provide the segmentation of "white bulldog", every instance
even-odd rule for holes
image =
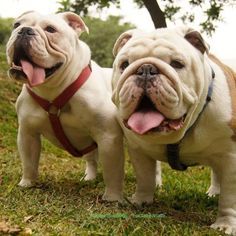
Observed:
[[[10,77],[25,83],[16,103],[19,124],[18,137],[18,147],[23,166],[23,176],[19,185],[25,187],[32,186],[37,178],[41,145],[40,136],[42,135],[59,147],[70,150],[79,156],[89,153],[83,157],[87,160],[86,167],[86,180],[90,180],[96,177],[97,161],[96,157],[98,152],[103,168],[103,175],[106,187],[103,199],[111,201],[122,199],[123,174],[124,159],[123,154],[123,136],[122,131],[116,119],[116,108],[111,100],[111,70],[99,67],[95,62],[91,62],[91,55],[89,47],[79,39],[79,35],[88,28],[78,15],[69,12],[45,16],[35,12],[26,12],[15,20],[13,32],[7,44],[7,54],[8,62],[11,67],[9,71]],[[44,109],[38,100],[42,100],[49,106]],[[59,109],[56,105],[60,102],[65,103]],[[80,88],[71,85],[76,81]],[[60,135],[65,137],[61,140],[56,137]],[[71,87],[68,92],[63,91]],[[64,98],[57,99],[59,95]],[[53,123],[57,123],[56,129]],[[62,128],[58,130],[60,124]],[[51,104],[53,100],[57,101]]]
[[[236,74],[228,67],[222,64],[217,58],[208,55],[208,47],[199,33],[188,28],[183,27],[174,29],[161,29],[148,33],[133,30],[123,33],[118,39],[114,47],[115,58],[113,76],[113,100],[119,110],[119,119],[127,140],[130,157],[135,169],[137,180],[136,192],[133,196],[133,201],[138,204],[152,202],[156,184],[161,184],[160,169],[158,161],[168,162],[173,169],[183,170],[192,165],[206,165],[212,168],[212,182],[208,192],[209,197],[220,193],[218,218],[212,227],[221,229],[228,233],[236,234],[236,118]]]

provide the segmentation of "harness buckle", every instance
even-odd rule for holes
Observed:
[[[61,109],[57,107],[52,103],[51,102],[47,112],[49,116],[50,115],[56,115],[58,118],[60,115]]]

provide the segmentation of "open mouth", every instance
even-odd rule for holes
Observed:
[[[31,60],[30,59],[23,50],[16,50],[15,54],[14,55],[12,64],[10,69],[9,72],[14,78],[19,79],[27,79],[28,83],[32,86],[36,86],[45,82],[46,79],[52,75],[60,68],[63,63],[61,62],[57,63],[52,67],[48,68],[44,68],[38,65]]]
[[[158,110],[156,108],[150,99],[145,95],[144,95],[134,112],[131,115],[124,123],[126,127],[132,130],[136,133],[141,134],[145,134],[151,131],[158,132],[166,132],[179,130],[183,125],[185,116],[183,116],[178,119],[169,119],[163,114]]]

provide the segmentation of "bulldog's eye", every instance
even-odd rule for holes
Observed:
[[[45,28],[45,32],[46,31],[50,33],[55,33],[57,31],[54,27],[50,26],[48,26]]]
[[[15,29],[21,25],[19,24],[21,23],[17,22],[15,24],[14,22],[13,28]]]
[[[124,61],[121,65],[120,68],[121,72],[122,72],[129,66],[129,62],[128,61]]]
[[[181,61],[176,60],[172,60],[170,64],[173,68],[177,69],[181,69],[185,66],[184,65]]]

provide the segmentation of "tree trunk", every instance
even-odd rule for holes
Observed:
[[[145,6],[149,12],[150,15],[154,24],[155,28],[158,28],[167,27],[167,26],[164,14],[160,8],[158,3],[157,0],[143,0],[143,2]]]

